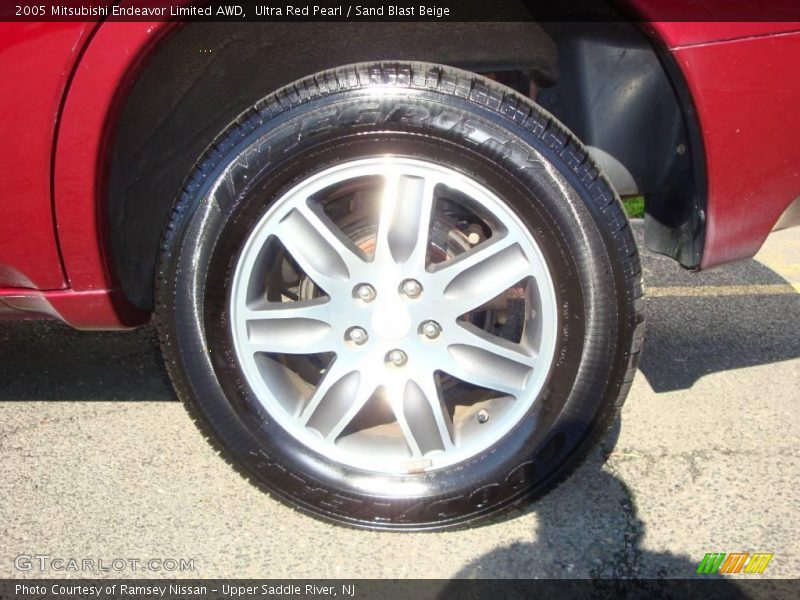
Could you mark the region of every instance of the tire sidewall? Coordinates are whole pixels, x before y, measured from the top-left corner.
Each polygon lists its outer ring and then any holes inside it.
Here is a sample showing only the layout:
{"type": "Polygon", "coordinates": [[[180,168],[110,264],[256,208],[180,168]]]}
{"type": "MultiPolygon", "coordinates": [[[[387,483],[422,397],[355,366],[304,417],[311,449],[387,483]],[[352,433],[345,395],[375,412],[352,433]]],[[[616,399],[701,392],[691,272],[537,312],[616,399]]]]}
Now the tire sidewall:
{"type": "Polygon", "coordinates": [[[180,358],[176,367],[192,401],[213,431],[262,486],[299,507],[337,521],[395,528],[439,527],[478,519],[544,489],[563,466],[582,450],[595,422],[614,399],[613,379],[619,339],[617,272],[585,189],[562,156],[554,155],[543,139],[499,114],[454,96],[409,90],[376,98],[367,89],[306,102],[218,145],[217,165],[187,188],[171,283],[175,315],[170,327],[180,358]],[[281,192],[313,173],[339,161],[365,156],[370,141],[379,153],[388,147],[401,154],[442,161],[469,174],[504,198],[533,233],[553,274],[559,312],[559,339],[549,381],[528,415],[498,443],[465,462],[427,473],[402,476],[380,476],[335,464],[300,444],[262,411],[239,368],[231,344],[227,296],[235,259],[251,227],[281,192]],[[400,491],[409,480],[419,492],[410,498],[400,491]],[[369,478],[371,492],[357,482],[369,478]]]}

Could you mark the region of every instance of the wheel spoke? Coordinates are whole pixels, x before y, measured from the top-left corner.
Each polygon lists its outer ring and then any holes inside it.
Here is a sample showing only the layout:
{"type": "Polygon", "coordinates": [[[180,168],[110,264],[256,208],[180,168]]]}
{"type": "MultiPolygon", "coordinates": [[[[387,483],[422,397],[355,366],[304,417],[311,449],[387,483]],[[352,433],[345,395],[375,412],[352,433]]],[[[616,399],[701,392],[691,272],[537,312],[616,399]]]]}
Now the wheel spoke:
{"type": "Polygon", "coordinates": [[[408,421],[405,409],[405,401],[406,381],[398,378],[384,386],[386,397],[407,444],[414,458],[420,458],[423,453],[408,421]]]}
{"type": "MultiPolygon", "coordinates": [[[[346,377],[352,374],[357,370],[353,364],[341,358],[337,357],[328,367],[322,378],[318,383],[313,393],[303,408],[298,419],[301,424],[305,426],[307,424],[329,392],[334,388],[346,377]]],[[[348,390],[344,388],[340,390],[336,390],[336,393],[342,393],[348,390]]]]}
{"type": "Polygon", "coordinates": [[[329,295],[349,293],[350,282],[363,264],[363,260],[349,247],[350,243],[344,234],[307,206],[291,209],[281,220],[277,235],[288,252],[311,279],[329,295]]]}
{"type": "Polygon", "coordinates": [[[407,382],[404,390],[402,410],[409,433],[413,436],[422,455],[435,450],[447,451],[453,448],[453,441],[452,421],[445,405],[440,391],[432,373],[421,381],[412,379],[407,382]]]}
{"type": "Polygon", "coordinates": [[[329,375],[325,377],[312,398],[302,416],[308,415],[306,425],[319,431],[326,440],[334,442],[369,400],[376,388],[375,379],[361,371],[355,370],[341,376],[339,370],[334,370],[332,374],[332,382],[328,383],[329,375]]]}
{"type": "Polygon", "coordinates": [[[490,334],[470,325],[466,325],[453,335],[454,343],[449,344],[447,350],[451,359],[442,369],[450,375],[469,383],[517,397],[525,388],[529,377],[533,371],[536,361],[536,356],[530,353],[520,345],[490,334]]]}
{"type": "Polygon", "coordinates": [[[493,242],[489,241],[485,246],[479,247],[437,270],[433,279],[455,314],[460,315],[484,304],[524,278],[533,274],[533,267],[519,244],[511,239],[505,238],[493,242]]]}
{"type": "Polygon", "coordinates": [[[381,264],[411,264],[423,267],[427,252],[433,203],[433,189],[431,184],[423,178],[403,175],[388,175],[386,178],[379,219],[374,262],[381,264]]]}
{"type": "Polygon", "coordinates": [[[266,352],[292,354],[305,354],[332,351],[336,346],[336,341],[331,324],[331,308],[328,300],[302,302],[271,303],[260,309],[245,308],[241,310],[246,321],[248,343],[252,352],[266,352]]]}

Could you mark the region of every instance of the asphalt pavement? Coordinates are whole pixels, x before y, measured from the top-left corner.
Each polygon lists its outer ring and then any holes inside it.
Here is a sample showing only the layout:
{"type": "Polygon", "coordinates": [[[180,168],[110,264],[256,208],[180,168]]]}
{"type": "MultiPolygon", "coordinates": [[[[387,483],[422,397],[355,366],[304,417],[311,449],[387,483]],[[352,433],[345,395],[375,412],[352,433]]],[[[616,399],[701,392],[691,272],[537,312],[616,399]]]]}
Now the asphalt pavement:
{"type": "Polygon", "coordinates": [[[323,523],[295,512],[255,489],[219,458],[201,437],[172,392],[160,359],[152,327],[130,333],[80,332],[49,322],[0,323],[0,577],[84,576],[425,578],[548,577],[691,577],[707,552],[766,552],[775,554],[763,576],[798,578],[800,569],[800,229],[776,233],[753,260],[699,274],[685,272],[669,259],[645,253],[643,257],[648,294],[647,335],[643,362],[618,426],[571,479],[518,517],[499,524],[453,533],[404,534],[357,531],[323,523]],[[110,568],[114,559],[192,561],[193,570],[177,571],[110,568]],[[108,571],[56,571],[54,559],[103,561],[108,571]]]}

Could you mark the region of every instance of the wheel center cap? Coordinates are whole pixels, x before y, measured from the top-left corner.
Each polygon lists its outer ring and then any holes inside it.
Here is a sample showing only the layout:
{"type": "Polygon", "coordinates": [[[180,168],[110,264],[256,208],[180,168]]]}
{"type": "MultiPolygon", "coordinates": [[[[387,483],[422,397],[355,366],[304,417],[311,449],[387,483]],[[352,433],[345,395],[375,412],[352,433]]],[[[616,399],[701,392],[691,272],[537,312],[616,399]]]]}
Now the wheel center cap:
{"type": "Polygon", "coordinates": [[[411,328],[411,318],[406,309],[399,303],[397,304],[386,304],[376,308],[372,318],[372,327],[375,333],[381,338],[385,340],[396,341],[406,336],[411,328]]]}

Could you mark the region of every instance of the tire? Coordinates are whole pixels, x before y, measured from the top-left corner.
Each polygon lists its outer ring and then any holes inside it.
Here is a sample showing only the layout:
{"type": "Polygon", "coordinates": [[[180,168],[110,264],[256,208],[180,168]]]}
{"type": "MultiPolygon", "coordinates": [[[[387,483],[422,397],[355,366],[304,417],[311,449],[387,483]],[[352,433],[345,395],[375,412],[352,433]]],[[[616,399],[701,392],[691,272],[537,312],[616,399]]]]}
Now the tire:
{"type": "Polygon", "coordinates": [[[578,465],[614,421],[630,387],[639,360],[644,320],[640,263],[631,230],[618,197],[578,140],[537,104],[486,78],[448,67],[419,63],[376,63],[342,67],[305,78],[270,95],[231,124],[207,150],[185,182],[163,237],[156,277],[156,319],[165,360],[175,388],[200,427],[231,462],[260,487],[301,511],[338,523],[369,528],[408,530],[453,528],[497,518],[552,489],[578,465]],[[406,267],[416,280],[400,280],[406,267]],[[426,310],[437,318],[421,322],[426,310]]]}

